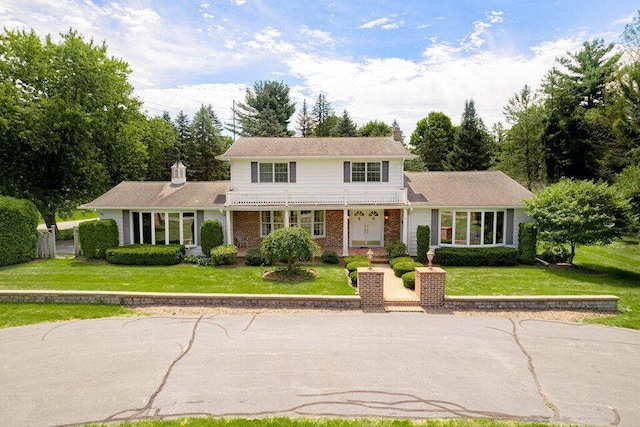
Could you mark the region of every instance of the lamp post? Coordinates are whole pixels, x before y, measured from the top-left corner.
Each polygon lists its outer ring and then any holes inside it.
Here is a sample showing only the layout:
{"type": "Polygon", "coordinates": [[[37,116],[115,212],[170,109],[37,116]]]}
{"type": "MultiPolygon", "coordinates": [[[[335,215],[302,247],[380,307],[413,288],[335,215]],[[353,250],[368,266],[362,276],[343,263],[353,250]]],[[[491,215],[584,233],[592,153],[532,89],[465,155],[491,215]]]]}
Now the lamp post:
{"type": "Polygon", "coordinates": [[[372,269],[372,262],[374,254],[371,248],[366,253],[368,260],[368,268],[371,269],[372,269]]]}
{"type": "Polygon", "coordinates": [[[428,268],[431,269],[433,268],[432,263],[433,259],[435,254],[434,253],[430,248],[429,250],[426,254],[428,262],[428,268]]]}

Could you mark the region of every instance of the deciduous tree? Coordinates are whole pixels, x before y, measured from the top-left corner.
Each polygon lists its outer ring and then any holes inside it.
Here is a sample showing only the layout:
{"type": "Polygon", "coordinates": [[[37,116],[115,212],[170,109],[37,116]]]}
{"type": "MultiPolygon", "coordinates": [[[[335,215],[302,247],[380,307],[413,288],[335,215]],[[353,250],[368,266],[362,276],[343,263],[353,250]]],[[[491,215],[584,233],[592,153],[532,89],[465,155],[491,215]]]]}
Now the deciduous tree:
{"type": "Polygon", "coordinates": [[[448,153],[452,150],[453,146],[455,130],[449,117],[441,112],[430,112],[428,116],[418,121],[416,127],[410,138],[410,143],[416,150],[427,170],[438,171],[446,170],[448,153]]]}

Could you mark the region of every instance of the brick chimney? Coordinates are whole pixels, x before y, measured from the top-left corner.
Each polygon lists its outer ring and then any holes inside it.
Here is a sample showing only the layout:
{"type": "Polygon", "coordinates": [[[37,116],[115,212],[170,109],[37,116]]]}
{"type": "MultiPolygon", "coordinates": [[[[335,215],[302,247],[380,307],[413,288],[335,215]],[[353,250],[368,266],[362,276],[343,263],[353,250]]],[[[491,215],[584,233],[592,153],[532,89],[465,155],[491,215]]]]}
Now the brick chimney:
{"type": "Polygon", "coordinates": [[[393,137],[394,141],[401,142],[402,142],[403,138],[402,132],[398,126],[397,126],[393,128],[393,137]]]}

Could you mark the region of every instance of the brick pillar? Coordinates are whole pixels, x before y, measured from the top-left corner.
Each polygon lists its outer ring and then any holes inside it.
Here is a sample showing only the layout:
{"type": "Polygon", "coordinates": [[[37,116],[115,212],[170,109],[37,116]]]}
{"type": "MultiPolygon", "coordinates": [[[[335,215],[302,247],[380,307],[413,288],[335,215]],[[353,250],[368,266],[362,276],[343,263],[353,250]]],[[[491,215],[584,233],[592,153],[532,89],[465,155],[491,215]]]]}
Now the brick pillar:
{"type": "Polygon", "coordinates": [[[420,305],[423,307],[443,307],[444,305],[446,273],[443,269],[436,267],[417,267],[415,270],[415,291],[420,299],[420,305]]]}
{"type": "Polygon", "coordinates": [[[357,269],[358,275],[357,284],[358,282],[358,293],[361,298],[361,307],[364,312],[384,312],[384,297],[383,293],[384,275],[384,270],[377,268],[362,267],[357,269]]]}

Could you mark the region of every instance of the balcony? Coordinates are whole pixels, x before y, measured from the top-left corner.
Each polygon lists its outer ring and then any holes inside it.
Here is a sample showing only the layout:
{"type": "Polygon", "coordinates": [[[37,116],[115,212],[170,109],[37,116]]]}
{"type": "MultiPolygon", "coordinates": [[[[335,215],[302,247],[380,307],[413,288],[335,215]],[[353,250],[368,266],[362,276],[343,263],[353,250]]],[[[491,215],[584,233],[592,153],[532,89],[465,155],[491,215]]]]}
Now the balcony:
{"type": "Polygon", "coordinates": [[[294,191],[283,192],[271,191],[248,192],[244,191],[230,191],[226,193],[226,206],[315,206],[319,205],[324,206],[381,205],[403,205],[407,203],[407,189],[400,190],[380,190],[376,191],[356,190],[347,190],[330,192],[294,191]]]}

